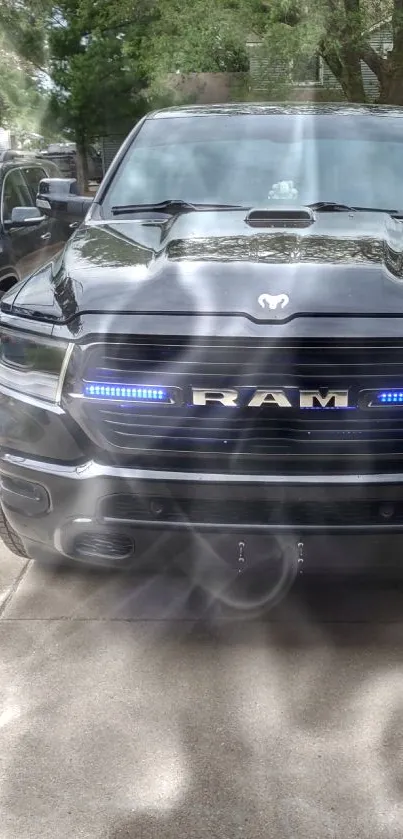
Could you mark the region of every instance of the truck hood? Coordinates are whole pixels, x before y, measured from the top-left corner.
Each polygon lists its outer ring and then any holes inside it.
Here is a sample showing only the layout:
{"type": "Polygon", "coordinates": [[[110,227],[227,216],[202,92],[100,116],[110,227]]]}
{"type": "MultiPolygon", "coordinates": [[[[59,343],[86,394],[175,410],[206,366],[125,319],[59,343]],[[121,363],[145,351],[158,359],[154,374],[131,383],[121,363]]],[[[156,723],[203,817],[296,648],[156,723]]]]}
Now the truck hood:
{"type": "Polygon", "coordinates": [[[320,213],[308,228],[252,228],[245,222],[245,211],[189,213],[162,221],[144,220],[91,221],[81,226],[71,238],[60,257],[3,297],[1,310],[62,324],[86,313],[119,313],[198,316],[202,315],[237,316],[254,322],[276,323],[304,316],[398,316],[403,314],[403,222],[392,218],[386,213],[320,213]]]}

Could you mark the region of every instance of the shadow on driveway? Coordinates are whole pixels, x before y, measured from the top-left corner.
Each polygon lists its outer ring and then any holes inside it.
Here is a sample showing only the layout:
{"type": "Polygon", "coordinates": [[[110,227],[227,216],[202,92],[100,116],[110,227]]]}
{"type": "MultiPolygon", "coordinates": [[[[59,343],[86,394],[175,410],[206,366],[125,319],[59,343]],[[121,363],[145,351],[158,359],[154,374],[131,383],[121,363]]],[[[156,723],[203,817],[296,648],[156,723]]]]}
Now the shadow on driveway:
{"type": "Polygon", "coordinates": [[[379,839],[400,839],[403,833],[402,772],[403,658],[403,587],[391,581],[310,577],[300,580],[288,598],[265,618],[245,622],[240,615],[223,615],[217,605],[197,596],[188,580],[163,573],[151,577],[77,572],[47,572],[31,565],[0,621],[0,688],[2,699],[0,718],[0,839],[71,839],[186,839],[247,837],[251,839],[333,839],[340,836],[379,839]]]}

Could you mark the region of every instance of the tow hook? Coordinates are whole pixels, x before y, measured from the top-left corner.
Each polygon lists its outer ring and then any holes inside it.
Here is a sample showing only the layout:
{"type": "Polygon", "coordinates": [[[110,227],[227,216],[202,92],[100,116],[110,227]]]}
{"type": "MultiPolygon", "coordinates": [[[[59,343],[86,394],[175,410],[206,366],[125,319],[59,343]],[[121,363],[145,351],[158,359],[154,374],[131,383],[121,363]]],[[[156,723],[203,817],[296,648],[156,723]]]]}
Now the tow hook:
{"type": "MultiPolygon", "coordinates": [[[[245,549],[246,545],[243,539],[238,543],[238,574],[241,574],[245,569],[246,564],[246,560],[245,549]]],[[[300,574],[303,574],[304,554],[304,543],[299,541],[297,545],[298,563],[298,569],[300,574]]]]}
{"type": "MultiPolygon", "coordinates": [[[[245,552],[246,544],[244,540],[240,540],[238,544],[238,574],[242,573],[246,567],[246,556],[245,552]]],[[[301,540],[297,544],[297,559],[299,575],[303,573],[304,553],[304,544],[301,540]]]]}
{"type": "Polygon", "coordinates": [[[238,544],[238,574],[243,572],[242,571],[244,570],[246,562],[245,551],[245,542],[241,540],[238,544]]]}
{"type": "Polygon", "coordinates": [[[298,534],[286,533],[267,537],[253,534],[232,540],[228,535],[201,542],[193,561],[193,575],[194,583],[205,590],[224,606],[255,612],[272,608],[287,595],[297,577],[301,573],[305,557],[304,545],[298,534]]]}
{"type": "Polygon", "coordinates": [[[304,553],[304,544],[301,540],[297,545],[298,559],[298,566],[299,574],[303,574],[304,553]]]}

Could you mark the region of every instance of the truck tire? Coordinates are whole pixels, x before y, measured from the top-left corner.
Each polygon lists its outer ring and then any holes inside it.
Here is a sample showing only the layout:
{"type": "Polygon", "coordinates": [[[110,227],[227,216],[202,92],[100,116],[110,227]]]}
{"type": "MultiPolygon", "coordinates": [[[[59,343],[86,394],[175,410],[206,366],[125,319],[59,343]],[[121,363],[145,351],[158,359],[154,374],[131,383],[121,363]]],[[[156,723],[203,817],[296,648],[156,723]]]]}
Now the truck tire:
{"type": "Polygon", "coordinates": [[[0,538],[9,550],[17,556],[29,558],[19,537],[9,524],[4,514],[3,510],[0,505],[0,538]]]}

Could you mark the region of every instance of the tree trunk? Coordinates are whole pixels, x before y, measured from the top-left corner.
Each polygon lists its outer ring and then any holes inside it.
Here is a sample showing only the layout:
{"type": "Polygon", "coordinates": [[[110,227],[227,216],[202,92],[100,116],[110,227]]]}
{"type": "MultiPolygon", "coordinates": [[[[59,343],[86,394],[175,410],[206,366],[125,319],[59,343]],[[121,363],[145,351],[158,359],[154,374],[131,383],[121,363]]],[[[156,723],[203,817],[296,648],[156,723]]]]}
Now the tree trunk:
{"type": "Polygon", "coordinates": [[[83,195],[88,193],[88,168],[87,145],[85,137],[76,135],[76,162],[77,180],[79,193],[83,195]]]}
{"type": "Polygon", "coordinates": [[[345,47],[342,51],[342,57],[343,67],[340,80],[346,96],[350,102],[359,103],[366,102],[366,95],[364,86],[360,60],[356,50],[345,47]]]}
{"type": "Polygon", "coordinates": [[[379,101],[384,104],[403,105],[403,0],[393,0],[392,26],[393,34],[393,47],[385,63],[385,68],[383,77],[379,78],[380,86],[380,96],[379,101]]]}
{"type": "Polygon", "coordinates": [[[398,69],[385,74],[380,85],[380,91],[379,102],[380,104],[403,105],[403,75],[402,71],[398,69]]]}
{"type": "Polygon", "coordinates": [[[343,46],[339,53],[332,45],[324,41],[321,46],[320,52],[333,74],[339,82],[348,101],[356,103],[362,103],[366,101],[366,97],[361,70],[360,58],[357,50],[347,45],[343,46]]]}

